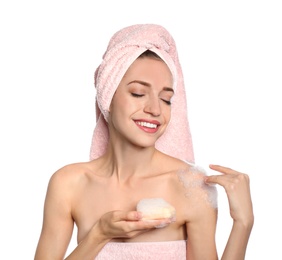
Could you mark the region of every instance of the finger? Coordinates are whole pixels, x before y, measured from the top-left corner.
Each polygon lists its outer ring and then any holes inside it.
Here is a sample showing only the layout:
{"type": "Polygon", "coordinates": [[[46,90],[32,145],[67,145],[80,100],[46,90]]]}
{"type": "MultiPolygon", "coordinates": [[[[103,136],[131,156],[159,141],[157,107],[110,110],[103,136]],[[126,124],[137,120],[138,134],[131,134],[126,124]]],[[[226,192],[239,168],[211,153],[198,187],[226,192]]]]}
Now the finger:
{"type": "Polygon", "coordinates": [[[125,211],[117,211],[113,212],[113,218],[115,222],[120,221],[137,221],[141,220],[142,216],[142,213],[137,211],[123,212],[125,211]]]}
{"type": "Polygon", "coordinates": [[[143,220],[139,222],[143,227],[147,229],[158,228],[162,228],[167,226],[173,222],[175,222],[171,219],[159,219],[157,220],[143,220]]]}
{"type": "Polygon", "coordinates": [[[219,165],[210,164],[209,167],[210,169],[214,170],[223,174],[237,174],[240,173],[230,168],[219,165]]]}
{"type": "Polygon", "coordinates": [[[210,175],[212,176],[207,176],[204,178],[205,182],[205,183],[210,184],[219,184],[220,186],[224,186],[226,185],[228,180],[225,177],[224,179],[224,175],[210,175]]]}
{"type": "Polygon", "coordinates": [[[133,221],[138,221],[142,219],[142,213],[137,211],[131,211],[127,213],[127,215],[126,220],[133,221]]]}

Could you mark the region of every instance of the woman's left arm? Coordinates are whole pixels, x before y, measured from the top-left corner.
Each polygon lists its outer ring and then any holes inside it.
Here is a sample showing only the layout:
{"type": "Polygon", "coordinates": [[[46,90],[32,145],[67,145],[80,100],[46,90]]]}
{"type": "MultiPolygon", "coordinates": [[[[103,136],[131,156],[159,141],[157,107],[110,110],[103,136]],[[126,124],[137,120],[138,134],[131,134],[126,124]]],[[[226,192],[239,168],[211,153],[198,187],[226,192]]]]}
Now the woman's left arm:
{"type": "Polygon", "coordinates": [[[210,169],[223,173],[220,175],[214,175],[205,177],[205,182],[208,184],[218,184],[224,188],[226,192],[228,199],[230,211],[230,214],[233,220],[233,226],[223,254],[221,260],[244,260],[248,242],[254,222],[254,218],[252,202],[250,188],[250,181],[248,175],[234,170],[229,168],[218,165],[210,165],[210,169]]]}

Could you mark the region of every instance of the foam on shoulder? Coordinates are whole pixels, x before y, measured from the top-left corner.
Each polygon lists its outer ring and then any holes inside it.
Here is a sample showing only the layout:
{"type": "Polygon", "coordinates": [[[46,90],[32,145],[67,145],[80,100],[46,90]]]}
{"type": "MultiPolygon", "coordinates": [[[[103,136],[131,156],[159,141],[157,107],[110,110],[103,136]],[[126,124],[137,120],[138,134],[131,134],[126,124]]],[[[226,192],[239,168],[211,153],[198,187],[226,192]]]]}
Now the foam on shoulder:
{"type": "Polygon", "coordinates": [[[185,196],[196,202],[200,200],[204,200],[205,201],[212,206],[212,207],[217,208],[217,190],[215,186],[206,184],[203,178],[207,175],[205,170],[201,167],[193,164],[189,164],[187,168],[179,170],[177,173],[178,177],[184,188],[185,192],[185,196]]]}

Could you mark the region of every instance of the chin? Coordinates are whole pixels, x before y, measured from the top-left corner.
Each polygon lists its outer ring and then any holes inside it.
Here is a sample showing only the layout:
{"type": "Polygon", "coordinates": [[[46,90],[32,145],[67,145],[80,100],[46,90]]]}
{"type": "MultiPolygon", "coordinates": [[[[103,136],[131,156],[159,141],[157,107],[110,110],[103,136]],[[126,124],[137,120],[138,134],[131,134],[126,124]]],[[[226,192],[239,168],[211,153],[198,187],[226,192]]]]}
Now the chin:
{"type": "Polygon", "coordinates": [[[141,148],[146,148],[155,147],[155,146],[157,139],[154,138],[154,140],[145,140],[145,138],[142,139],[144,140],[136,141],[136,139],[133,141],[131,142],[136,146],[137,146],[141,148]]]}

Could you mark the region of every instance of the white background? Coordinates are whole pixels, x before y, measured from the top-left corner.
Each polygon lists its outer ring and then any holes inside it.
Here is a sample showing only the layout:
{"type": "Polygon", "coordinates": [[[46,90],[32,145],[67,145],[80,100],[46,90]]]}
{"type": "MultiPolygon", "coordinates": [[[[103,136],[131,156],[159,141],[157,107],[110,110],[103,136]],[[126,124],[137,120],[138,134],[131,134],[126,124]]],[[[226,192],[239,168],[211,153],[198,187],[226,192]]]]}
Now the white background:
{"type": "MultiPolygon", "coordinates": [[[[46,189],[50,176],[58,169],[68,163],[88,160],[91,138],[95,123],[93,74],[100,61],[109,39],[115,31],[125,26],[137,23],[157,23],[166,27],[176,40],[186,82],[189,115],[197,163],[207,168],[209,163],[218,163],[250,174],[255,217],[255,223],[247,250],[246,260],[282,259],[281,244],[281,201],[282,197],[281,178],[281,164],[282,128],[281,123],[282,51],[282,9],[279,0],[255,1],[248,0],[230,1],[167,1],[163,0],[121,1],[59,1],[7,1],[0,3],[0,111],[1,115],[0,140],[0,201],[1,205],[0,224],[1,244],[0,259],[33,259],[42,224],[42,212],[46,189]]],[[[220,256],[225,245],[231,226],[228,206],[224,191],[219,187],[219,219],[216,237],[220,256]]],[[[69,251],[75,245],[73,238],[69,251]]]]}

